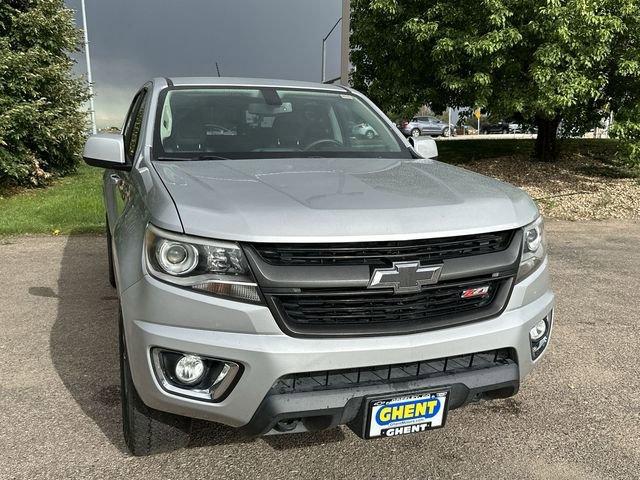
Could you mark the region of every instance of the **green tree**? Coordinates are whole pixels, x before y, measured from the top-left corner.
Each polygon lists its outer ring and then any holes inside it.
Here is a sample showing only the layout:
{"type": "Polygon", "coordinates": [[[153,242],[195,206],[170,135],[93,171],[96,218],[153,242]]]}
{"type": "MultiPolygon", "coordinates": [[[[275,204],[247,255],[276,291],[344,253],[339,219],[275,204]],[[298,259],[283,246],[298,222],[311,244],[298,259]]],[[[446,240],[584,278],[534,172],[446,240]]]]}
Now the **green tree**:
{"type": "Polygon", "coordinates": [[[640,90],[636,87],[640,73],[640,57],[639,0],[352,0],[352,61],[355,67],[352,77],[355,87],[364,90],[386,109],[396,112],[410,112],[426,101],[437,111],[446,106],[477,107],[498,116],[513,116],[538,127],[535,156],[545,161],[556,159],[558,128],[562,121],[563,131],[580,133],[596,126],[612,112],[625,111],[640,101],[640,90]]]}
{"type": "Polygon", "coordinates": [[[73,60],[69,57],[69,53],[78,49],[80,37],[74,23],[73,12],[65,8],[62,0],[1,0],[0,5],[0,184],[42,184],[50,174],[64,174],[74,170],[80,159],[80,153],[88,122],[82,106],[88,97],[86,81],[72,75],[73,60]]]}

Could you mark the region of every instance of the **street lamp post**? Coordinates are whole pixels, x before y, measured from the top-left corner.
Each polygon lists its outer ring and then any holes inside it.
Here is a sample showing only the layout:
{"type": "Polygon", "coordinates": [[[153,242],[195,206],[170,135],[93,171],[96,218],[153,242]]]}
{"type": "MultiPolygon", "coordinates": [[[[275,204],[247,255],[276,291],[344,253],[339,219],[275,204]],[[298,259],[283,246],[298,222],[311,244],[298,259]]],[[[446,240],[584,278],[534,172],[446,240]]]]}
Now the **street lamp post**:
{"type": "Polygon", "coordinates": [[[84,47],[86,59],[87,71],[87,78],[89,86],[89,93],[90,113],[92,129],[93,134],[97,133],[96,120],[95,114],[94,99],[93,85],[91,65],[90,61],[89,42],[86,15],[85,0],[81,0],[84,38],[84,47]]]}
{"type": "Polygon", "coordinates": [[[349,87],[350,79],[350,37],[351,29],[350,25],[351,13],[351,0],[343,0],[342,13],[341,38],[341,56],[340,60],[341,70],[341,84],[349,87]]]}

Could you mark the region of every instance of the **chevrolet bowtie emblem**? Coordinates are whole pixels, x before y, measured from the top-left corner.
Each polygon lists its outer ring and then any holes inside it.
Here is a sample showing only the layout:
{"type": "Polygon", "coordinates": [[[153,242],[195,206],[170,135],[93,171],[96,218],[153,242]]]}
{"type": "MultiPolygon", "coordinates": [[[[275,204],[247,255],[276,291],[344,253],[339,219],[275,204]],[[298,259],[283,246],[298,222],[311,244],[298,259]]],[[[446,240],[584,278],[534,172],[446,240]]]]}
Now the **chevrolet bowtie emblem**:
{"type": "Polygon", "coordinates": [[[420,291],[423,285],[428,285],[437,283],[444,265],[420,266],[420,262],[414,261],[406,262],[394,262],[392,268],[383,268],[375,269],[373,273],[367,288],[393,288],[395,293],[401,293],[416,292],[420,291]]]}

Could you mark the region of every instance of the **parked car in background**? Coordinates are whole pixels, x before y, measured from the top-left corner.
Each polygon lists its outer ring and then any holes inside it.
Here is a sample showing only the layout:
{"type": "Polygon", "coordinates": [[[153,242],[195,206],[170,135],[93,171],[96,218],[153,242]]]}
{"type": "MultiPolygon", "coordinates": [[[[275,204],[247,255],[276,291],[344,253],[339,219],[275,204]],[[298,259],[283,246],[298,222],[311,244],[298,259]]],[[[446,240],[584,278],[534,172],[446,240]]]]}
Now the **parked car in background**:
{"type": "Polygon", "coordinates": [[[523,133],[524,131],[522,124],[517,123],[513,122],[511,122],[508,124],[509,128],[509,133],[523,133]]]}
{"type": "Polygon", "coordinates": [[[378,136],[377,132],[375,130],[372,126],[367,123],[359,123],[354,125],[352,129],[352,134],[357,137],[372,139],[378,136]]]}
{"type": "Polygon", "coordinates": [[[518,123],[502,120],[497,122],[489,122],[482,125],[481,130],[481,134],[500,133],[504,134],[511,133],[522,133],[522,126],[518,123]]]}
{"type": "Polygon", "coordinates": [[[402,121],[398,127],[405,136],[418,137],[421,135],[442,136],[450,136],[451,134],[455,134],[455,127],[434,117],[428,116],[419,116],[417,117],[413,117],[410,122],[402,121]]]}

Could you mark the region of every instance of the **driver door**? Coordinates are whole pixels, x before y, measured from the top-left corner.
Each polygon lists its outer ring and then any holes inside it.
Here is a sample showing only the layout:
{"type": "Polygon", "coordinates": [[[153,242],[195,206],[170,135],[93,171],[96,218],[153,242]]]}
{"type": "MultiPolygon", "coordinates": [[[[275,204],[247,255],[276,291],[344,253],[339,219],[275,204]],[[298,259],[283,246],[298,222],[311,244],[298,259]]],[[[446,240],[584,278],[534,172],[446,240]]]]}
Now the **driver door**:
{"type": "MultiPolygon", "coordinates": [[[[128,172],[112,170],[106,170],[103,178],[105,202],[108,224],[112,235],[116,224],[122,214],[128,201],[131,196],[131,186],[128,172]]],[[[143,88],[136,95],[133,100],[124,123],[123,132],[125,153],[128,162],[134,163],[136,153],[138,149],[147,97],[147,89],[143,88]]]]}

